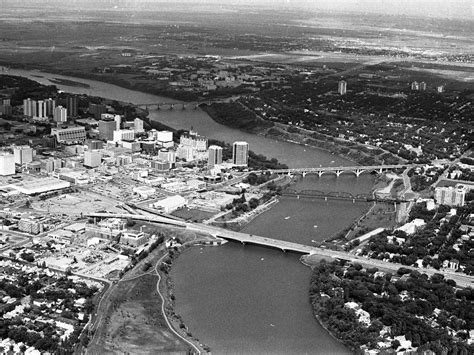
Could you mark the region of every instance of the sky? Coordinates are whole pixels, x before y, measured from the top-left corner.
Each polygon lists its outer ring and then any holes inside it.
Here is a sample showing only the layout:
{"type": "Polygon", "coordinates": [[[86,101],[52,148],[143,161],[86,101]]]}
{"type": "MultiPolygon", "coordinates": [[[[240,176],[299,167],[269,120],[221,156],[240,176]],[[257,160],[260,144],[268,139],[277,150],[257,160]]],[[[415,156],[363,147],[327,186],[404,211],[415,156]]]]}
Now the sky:
{"type": "Polygon", "coordinates": [[[302,9],[307,10],[351,11],[414,16],[449,18],[462,18],[474,20],[474,0],[65,0],[30,0],[0,0],[0,7],[10,4],[25,4],[30,6],[34,4],[54,3],[76,5],[86,5],[89,9],[98,6],[126,8],[131,7],[137,9],[152,6],[157,9],[162,3],[187,4],[191,9],[192,4],[212,4],[227,5],[264,6],[275,8],[288,8],[296,10],[302,9]]]}

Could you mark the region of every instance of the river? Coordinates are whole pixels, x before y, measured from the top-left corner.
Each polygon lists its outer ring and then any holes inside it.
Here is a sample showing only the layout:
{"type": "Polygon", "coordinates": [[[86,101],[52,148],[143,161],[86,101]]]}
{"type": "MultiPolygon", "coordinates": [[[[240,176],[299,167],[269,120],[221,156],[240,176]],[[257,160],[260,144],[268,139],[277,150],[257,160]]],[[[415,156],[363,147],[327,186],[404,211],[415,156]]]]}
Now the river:
{"type": "MultiPolygon", "coordinates": [[[[222,247],[206,248],[190,248],[176,260],[172,270],[176,299],[176,312],[181,315],[189,330],[217,354],[349,354],[348,350],[328,334],[313,318],[308,298],[308,290],[311,271],[299,262],[299,255],[253,246],[228,243],[222,247]]],[[[328,237],[348,226],[368,208],[367,204],[353,201],[299,199],[284,197],[270,210],[259,216],[243,229],[249,233],[310,244],[328,237]]],[[[193,128],[203,135],[232,143],[236,140],[245,140],[256,153],[276,158],[291,167],[326,166],[339,166],[353,163],[321,150],[278,141],[238,131],[218,124],[202,111],[198,110],[164,110],[151,112],[151,117],[174,128],[193,128]]],[[[76,94],[86,94],[138,104],[164,102],[171,102],[169,99],[130,90],[106,83],[41,72],[11,69],[7,74],[23,76],[47,85],[51,84],[49,77],[76,81],[88,84],[89,88],[55,84],[59,89],[76,94]]],[[[358,178],[350,174],[344,174],[337,178],[333,175],[324,175],[320,178],[312,175],[297,179],[294,186],[297,190],[342,191],[354,194],[369,192],[373,185],[373,176],[363,174],[358,178]]]]}

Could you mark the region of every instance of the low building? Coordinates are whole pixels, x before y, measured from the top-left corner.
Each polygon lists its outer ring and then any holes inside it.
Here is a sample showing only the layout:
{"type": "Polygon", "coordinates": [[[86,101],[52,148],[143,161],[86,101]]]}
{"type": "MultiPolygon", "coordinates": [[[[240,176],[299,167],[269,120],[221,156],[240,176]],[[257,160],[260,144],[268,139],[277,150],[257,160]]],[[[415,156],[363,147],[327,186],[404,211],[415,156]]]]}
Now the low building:
{"type": "Polygon", "coordinates": [[[144,244],[148,241],[149,237],[149,235],[143,232],[124,232],[120,238],[120,243],[123,244],[129,245],[135,247],[137,247],[144,244]]]}
{"type": "Polygon", "coordinates": [[[22,218],[18,223],[18,228],[19,230],[30,234],[34,234],[35,235],[43,232],[44,228],[42,221],[30,218],[22,218]]]}
{"type": "Polygon", "coordinates": [[[86,139],[86,132],[85,127],[79,126],[78,127],[58,128],[51,128],[51,135],[56,137],[57,143],[72,144],[84,143],[86,139]]]}
{"type": "Polygon", "coordinates": [[[179,208],[183,207],[186,205],[186,201],[182,196],[178,195],[174,195],[166,198],[157,202],[153,203],[151,207],[162,211],[166,213],[170,213],[174,211],[179,208]]]}
{"type": "Polygon", "coordinates": [[[39,178],[32,180],[28,181],[24,181],[20,183],[11,186],[21,193],[28,195],[30,195],[42,193],[67,188],[71,186],[69,182],[54,178],[55,177],[47,177],[43,178],[39,178]]]}

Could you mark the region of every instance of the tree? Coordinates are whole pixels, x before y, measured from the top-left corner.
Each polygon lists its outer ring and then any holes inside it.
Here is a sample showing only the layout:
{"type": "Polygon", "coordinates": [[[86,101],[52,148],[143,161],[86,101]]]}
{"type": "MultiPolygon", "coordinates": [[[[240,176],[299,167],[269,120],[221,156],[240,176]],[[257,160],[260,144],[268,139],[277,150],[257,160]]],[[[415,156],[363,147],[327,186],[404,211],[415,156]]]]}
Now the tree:
{"type": "Polygon", "coordinates": [[[129,227],[133,227],[136,223],[133,219],[129,217],[130,218],[127,218],[126,222],[126,226],[129,227]]]}

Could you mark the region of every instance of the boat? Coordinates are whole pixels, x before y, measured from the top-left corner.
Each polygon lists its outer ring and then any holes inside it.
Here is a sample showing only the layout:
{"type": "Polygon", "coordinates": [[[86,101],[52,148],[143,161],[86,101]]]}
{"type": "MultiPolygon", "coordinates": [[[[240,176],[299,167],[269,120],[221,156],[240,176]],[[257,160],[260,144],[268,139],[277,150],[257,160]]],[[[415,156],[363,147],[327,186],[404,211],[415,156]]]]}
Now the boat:
{"type": "Polygon", "coordinates": [[[287,220],[291,218],[292,217],[288,216],[283,219],[287,220]]]}

